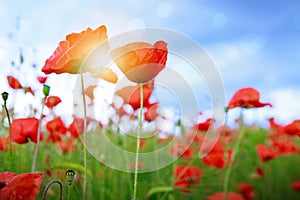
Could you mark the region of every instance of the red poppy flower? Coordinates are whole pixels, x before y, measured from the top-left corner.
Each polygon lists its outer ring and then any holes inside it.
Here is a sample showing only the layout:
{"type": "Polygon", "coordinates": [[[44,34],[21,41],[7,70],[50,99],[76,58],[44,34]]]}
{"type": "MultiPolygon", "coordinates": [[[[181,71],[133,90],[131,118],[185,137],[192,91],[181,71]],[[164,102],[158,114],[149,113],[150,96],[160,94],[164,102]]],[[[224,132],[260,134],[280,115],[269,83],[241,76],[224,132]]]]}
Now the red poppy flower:
{"type": "Polygon", "coordinates": [[[238,107],[245,108],[258,108],[266,106],[273,106],[269,103],[261,103],[260,100],[260,95],[258,91],[252,88],[242,88],[235,93],[231,99],[227,107],[227,109],[230,109],[238,107]]]}
{"type": "Polygon", "coordinates": [[[80,118],[74,117],[72,123],[69,125],[68,130],[71,134],[73,138],[78,138],[84,131],[84,119],[80,118]]]}
{"type": "Polygon", "coordinates": [[[204,122],[198,123],[196,126],[197,130],[202,131],[208,131],[209,128],[213,121],[214,120],[210,118],[208,119],[204,122]]]}
{"type": "Polygon", "coordinates": [[[19,81],[14,77],[12,76],[7,76],[8,83],[11,88],[16,89],[22,89],[23,88],[19,81]]]}
{"type": "MultiPolygon", "coordinates": [[[[202,158],[202,162],[204,165],[217,167],[218,168],[224,168],[226,165],[225,160],[224,151],[222,143],[218,140],[216,144],[214,146],[206,156],[202,158]]],[[[232,152],[231,150],[227,152],[227,160],[228,160],[227,164],[229,164],[232,152]]],[[[203,150],[203,152],[206,152],[208,150],[203,150]]]]}
{"type": "Polygon", "coordinates": [[[47,121],[46,128],[49,132],[49,139],[53,142],[61,141],[61,135],[65,135],[67,131],[67,129],[64,123],[61,118],[62,117],[55,117],[55,118],[48,122],[47,121]]]}
{"type": "Polygon", "coordinates": [[[263,176],[264,178],[264,172],[262,168],[256,168],[256,172],[258,176],[262,178],[263,176]]]}
{"type": "MultiPolygon", "coordinates": [[[[37,137],[39,125],[39,120],[35,118],[22,118],[18,119],[14,119],[11,124],[11,137],[12,141],[17,142],[15,143],[23,144],[28,142],[28,138],[30,138],[31,141],[35,143],[37,142],[37,137]]],[[[41,138],[42,140],[42,136],[41,134],[41,138]]]]}
{"type": "Polygon", "coordinates": [[[167,57],[168,51],[167,47],[167,43],[163,41],[158,41],[153,45],[148,43],[140,42],[136,42],[130,43],[124,46],[114,49],[111,53],[111,55],[117,65],[127,78],[133,82],[140,83],[144,83],[149,81],[153,79],[157,76],[159,72],[165,68],[167,57]]]}
{"type": "Polygon", "coordinates": [[[159,105],[159,103],[158,102],[148,105],[147,110],[144,114],[144,119],[149,122],[154,121],[159,115],[159,113],[157,112],[159,105]]]}
{"type": "Polygon", "coordinates": [[[35,200],[40,191],[40,186],[41,186],[44,175],[40,173],[31,173],[15,174],[11,172],[1,172],[0,175],[0,195],[1,199],[14,200],[21,200],[25,199],[30,200],[35,200]]]}
{"type": "Polygon", "coordinates": [[[277,156],[277,152],[274,149],[266,147],[265,145],[260,144],[256,146],[256,149],[258,153],[259,157],[262,161],[266,162],[270,160],[275,158],[277,156]]]}
{"type": "Polygon", "coordinates": [[[191,161],[194,155],[194,151],[192,147],[189,145],[188,145],[180,144],[180,143],[175,145],[170,148],[169,152],[171,156],[181,157],[188,162],[191,161]]]}
{"type": "Polygon", "coordinates": [[[32,88],[30,87],[24,87],[24,92],[27,93],[27,92],[32,94],[33,96],[34,94],[34,92],[32,88]]]}
{"type": "Polygon", "coordinates": [[[0,151],[6,151],[7,150],[9,146],[9,142],[8,138],[4,137],[0,137],[0,151]]]}
{"type": "Polygon", "coordinates": [[[284,127],[284,132],[289,135],[296,135],[300,136],[300,120],[294,120],[293,122],[289,124],[284,127]]]}
{"type": "MultiPolygon", "coordinates": [[[[67,73],[75,74],[80,73],[80,69],[81,65],[88,55],[97,47],[102,43],[107,42],[107,32],[105,26],[101,26],[94,30],[90,28],[80,33],[73,33],[66,36],[66,40],[60,42],[59,45],[54,52],[52,56],[47,59],[42,69],[45,74],[56,73],[56,74],[67,73]]],[[[111,70],[101,70],[101,74],[99,71],[99,67],[97,69],[102,78],[108,81],[115,82],[117,77],[111,70]]],[[[90,68],[91,66],[83,69],[81,72],[91,72],[95,70],[95,69],[90,68]]],[[[105,43],[103,51],[108,52],[109,45],[105,43]]]]}
{"type": "MultiPolygon", "coordinates": [[[[197,184],[199,184],[201,177],[203,173],[203,170],[196,166],[191,166],[179,165],[174,169],[173,173],[176,177],[176,181],[173,185],[177,188],[189,188],[197,184]]],[[[184,192],[188,192],[188,190],[181,190],[184,192]]]]}
{"type": "Polygon", "coordinates": [[[300,191],[300,181],[295,181],[294,182],[293,181],[291,185],[292,189],[300,191]]]}
{"type": "Polygon", "coordinates": [[[240,193],[242,193],[243,197],[248,200],[249,199],[253,199],[255,197],[254,188],[252,186],[247,183],[241,183],[239,184],[238,184],[237,188],[240,193]]]}
{"type": "MultiPolygon", "coordinates": [[[[121,89],[116,92],[116,95],[120,96],[123,100],[124,101],[123,104],[127,104],[131,105],[134,110],[138,109],[140,106],[140,94],[139,85],[135,85],[137,86],[128,86],[121,89]]],[[[150,96],[151,96],[153,91],[153,87],[152,83],[146,83],[142,85],[143,89],[143,106],[146,107],[147,107],[152,104],[149,103],[150,96]]]]}
{"type": "Polygon", "coordinates": [[[48,96],[45,103],[46,106],[51,109],[57,105],[61,102],[62,102],[60,98],[57,96],[48,96]]]}
{"type": "MultiPolygon", "coordinates": [[[[226,200],[245,200],[245,198],[240,194],[233,192],[229,192],[228,191],[226,200]]],[[[221,193],[216,193],[211,195],[206,198],[206,200],[223,200],[223,198],[224,194],[220,192],[221,193]]]]}
{"type": "Polygon", "coordinates": [[[296,153],[298,152],[298,148],[296,144],[295,144],[290,140],[281,140],[283,141],[273,139],[272,141],[273,147],[275,147],[279,155],[287,155],[291,154],[296,153]]]}
{"type": "Polygon", "coordinates": [[[41,84],[44,84],[46,82],[47,78],[47,76],[38,76],[37,79],[41,84]]]}
{"type": "Polygon", "coordinates": [[[74,145],[73,139],[69,138],[68,138],[64,140],[61,140],[59,143],[60,148],[63,153],[70,153],[74,152],[75,148],[75,143],[74,145]]]}

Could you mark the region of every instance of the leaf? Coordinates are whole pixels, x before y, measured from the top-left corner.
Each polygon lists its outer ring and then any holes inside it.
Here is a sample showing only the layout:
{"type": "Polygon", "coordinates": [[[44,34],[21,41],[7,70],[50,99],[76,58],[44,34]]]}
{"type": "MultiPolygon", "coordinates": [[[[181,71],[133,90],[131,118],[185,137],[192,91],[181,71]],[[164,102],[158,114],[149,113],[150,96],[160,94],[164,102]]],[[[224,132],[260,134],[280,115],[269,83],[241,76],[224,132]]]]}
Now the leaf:
{"type": "Polygon", "coordinates": [[[146,198],[148,198],[153,195],[158,193],[167,192],[167,193],[172,191],[173,189],[173,187],[167,186],[158,186],[160,187],[155,187],[150,189],[146,196],[146,198]]]}

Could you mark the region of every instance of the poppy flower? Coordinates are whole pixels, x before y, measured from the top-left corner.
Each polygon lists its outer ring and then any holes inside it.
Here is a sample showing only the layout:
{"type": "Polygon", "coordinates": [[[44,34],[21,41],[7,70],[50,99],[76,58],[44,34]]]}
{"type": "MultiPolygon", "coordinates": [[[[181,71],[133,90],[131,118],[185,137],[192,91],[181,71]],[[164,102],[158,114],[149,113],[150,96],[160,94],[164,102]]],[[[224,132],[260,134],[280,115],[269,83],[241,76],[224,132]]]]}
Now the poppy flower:
{"type": "Polygon", "coordinates": [[[41,84],[44,84],[46,82],[47,78],[47,76],[38,76],[37,79],[41,84]]]}
{"type": "MultiPolygon", "coordinates": [[[[176,177],[176,182],[175,180],[174,186],[177,188],[189,188],[197,184],[199,184],[201,177],[203,173],[203,170],[196,166],[191,166],[179,165],[174,169],[173,173],[176,177]]],[[[188,190],[183,189],[182,191],[184,192],[188,192],[188,190]]]]}
{"type": "Polygon", "coordinates": [[[52,109],[61,102],[62,102],[60,98],[57,96],[48,96],[46,100],[45,104],[48,108],[52,109]]]}
{"type": "Polygon", "coordinates": [[[169,150],[170,155],[172,156],[181,157],[186,161],[188,162],[192,160],[194,155],[194,151],[192,147],[190,145],[186,145],[178,143],[178,144],[171,146],[171,148],[169,150]]]}
{"type": "Polygon", "coordinates": [[[256,146],[256,149],[260,159],[265,162],[269,161],[269,160],[273,159],[277,156],[277,152],[274,149],[266,147],[265,145],[260,144],[256,146]]]}
{"type": "MultiPolygon", "coordinates": [[[[228,191],[226,200],[245,200],[245,198],[240,194],[233,192],[229,192],[228,191]]],[[[221,191],[220,193],[216,193],[211,195],[206,198],[206,200],[223,200],[223,197],[224,195],[221,191]]]]}
{"type": "Polygon", "coordinates": [[[277,151],[279,155],[287,155],[291,154],[296,153],[298,152],[298,148],[296,144],[295,144],[290,140],[277,140],[273,139],[272,142],[273,146],[277,151]]]}
{"type": "Polygon", "coordinates": [[[158,41],[153,45],[148,43],[140,42],[136,42],[130,43],[124,46],[112,50],[111,55],[114,61],[120,69],[130,81],[138,83],[144,83],[150,81],[156,77],[160,71],[164,69],[166,64],[168,51],[167,47],[167,43],[163,41],[158,41]]]}
{"type": "MultiPolygon", "coordinates": [[[[37,137],[39,125],[39,120],[35,118],[20,118],[18,119],[14,119],[11,124],[11,137],[12,141],[17,142],[15,143],[23,144],[28,142],[28,138],[30,138],[31,141],[35,143],[37,142],[37,137]]],[[[42,140],[42,136],[41,134],[41,138],[42,140]]]]}
{"type": "Polygon", "coordinates": [[[59,142],[59,146],[62,152],[65,153],[70,153],[74,152],[75,148],[75,143],[74,145],[73,139],[69,138],[68,138],[64,140],[62,140],[59,142]]]}
{"type": "Polygon", "coordinates": [[[89,86],[85,89],[84,90],[85,95],[87,95],[90,99],[91,100],[93,101],[95,97],[94,96],[94,92],[93,94],[94,89],[98,86],[95,85],[91,85],[93,86],[89,86]]]}
{"type": "Polygon", "coordinates": [[[34,92],[32,88],[30,87],[24,87],[24,92],[27,93],[32,93],[30,94],[34,95],[34,92]]]}
{"type": "Polygon", "coordinates": [[[284,127],[284,132],[289,135],[292,135],[290,136],[296,135],[300,136],[300,120],[294,120],[293,122],[285,126],[284,127]]]}
{"type": "Polygon", "coordinates": [[[20,200],[26,199],[29,200],[35,200],[40,191],[40,186],[41,186],[44,175],[41,173],[29,173],[17,174],[10,172],[1,172],[0,175],[0,195],[1,199],[20,200]]]}
{"type": "Polygon", "coordinates": [[[0,137],[0,151],[6,151],[7,150],[9,146],[9,142],[8,138],[4,137],[0,137]]]}
{"type": "MultiPolygon", "coordinates": [[[[72,33],[66,36],[66,40],[60,42],[58,46],[54,52],[52,56],[47,59],[44,66],[43,65],[42,71],[46,74],[54,73],[59,74],[64,73],[77,74],[81,72],[92,72],[93,68],[89,67],[80,68],[84,61],[91,52],[102,43],[103,43],[104,52],[108,52],[108,43],[106,44],[108,37],[106,27],[103,25],[94,30],[88,27],[86,30],[79,33],[72,33]]],[[[110,70],[100,70],[97,68],[98,74],[99,72],[102,78],[108,81],[115,80],[116,75],[110,70]],[[113,77],[110,76],[113,75],[113,77]]]]}
{"type": "Polygon", "coordinates": [[[196,126],[197,130],[200,131],[208,131],[209,128],[213,121],[213,120],[214,119],[210,118],[208,119],[204,122],[198,123],[196,126]]]}
{"type": "Polygon", "coordinates": [[[255,196],[254,189],[250,184],[246,183],[241,183],[239,184],[238,184],[237,188],[240,193],[242,194],[245,199],[250,200],[248,199],[253,199],[255,196]]]}
{"type": "Polygon", "coordinates": [[[67,131],[67,129],[64,123],[61,118],[62,117],[56,117],[50,121],[47,122],[46,127],[46,128],[49,132],[49,139],[53,142],[61,141],[61,135],[65,135],[67,131]]]}
{"type": "Polygon", "coordinates": [[[273,106],[269,103],[261,103],[260,100],[260,96],[259,92],[255,89],[251,88],[242,88],[235,93],[231,99],[227,107],[227,109],[230,109],[238,107],[245,108],[258,108],[266,106],[268,106],[272,107],[273,106]]]}
{"type": "Polygon", "coordinates": [[[144,119],[149,122],[154,121],[159,115],[159,113],[157,112],[159,105],[159,104],[157,101],[156,103],[150,104],[148,105],[147,110],[144,114],[144,119]]]}
{"type": "Polygon", "coordinates": [[[69,125],[68,130],[71,134],[73,138],[78,138],[84,131],[84,119],[80,118],[74,117],[72,123],[69,125]]]}
{"type": "MultiPolygon", "coordinates": [[[[123,104],[129,104],[135,110],[139,108],[140,108],[140,94],[139,85],[135,85],[137,86],[127,86],[121,89],[116,92],[116,95],[120,96],[123,100],[123,104]]],[[[153,87],[152,83],[146,83],[142,85],[143,89],[143,105],[144,107],[148,107],[150,105],[149,100],[151,96],[153,91],[153,87]]]]}
{"type": "Polygon", "coordinates": [[[300,181],[295,181],[294,182],[293,181],[291,185],[292,189],[300,191],[300,181]]]}
{"type": "Polygon", "coordinates": [[[7,76],[8,83],[11,88],[16,89],[22,89],[23,87],[19,81],[15,77],[11,76],[7,76]]]}
{"type": "MultiPolygon", "coordinates": [[[[223,146],[220,140],[218,140],[211,150],[208,152],[206,156],[202,158],[202,163],[207,166],[211,166],[219,168],[223,168],[230,164],[230,162],[232,154],[232,150],[228,150],[226,154],[223,147],[223,146]],[[226,161],[227,159],[227,163],[226,161]]],[[[204,152],[205,152],[209,151],[206,149],[201,150],[204,152]]],[[[201,147],[202,146],[199,146],[199,150],[201,147]]]]}
{"type": "Polygon", "coordinates": [[[264,172],[262,168],[256,168],[256,172],[258,176],[262,178],[263,176],[264,178],[264,172]]]}

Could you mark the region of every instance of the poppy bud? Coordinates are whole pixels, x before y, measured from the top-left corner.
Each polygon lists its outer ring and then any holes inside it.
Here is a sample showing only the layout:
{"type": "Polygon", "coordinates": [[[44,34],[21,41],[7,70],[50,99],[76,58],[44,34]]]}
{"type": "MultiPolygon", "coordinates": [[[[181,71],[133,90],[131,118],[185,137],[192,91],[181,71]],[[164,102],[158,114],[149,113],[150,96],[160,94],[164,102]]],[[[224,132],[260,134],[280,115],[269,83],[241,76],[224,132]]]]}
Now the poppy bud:
{"type": "Polygon", "coordinates": [[[6,101],[7,101],[8,97],[8,93],[7,92],[3,92],[2,95],[3,100],[6,101]]]}
{"type": "Polygon", "coordinates": [[[67,170],[66,173],[66,178],[68,182],[69,185],[72,185],[72,183],[75,178],[75,172],[72,170],[67,170]]]}
{"type": "Polygon", "coordinates": [[[43,94],[46,96],[48,96],[50,91],[50,86],[46,85],[44,85],[43,88],[43,94]]]}

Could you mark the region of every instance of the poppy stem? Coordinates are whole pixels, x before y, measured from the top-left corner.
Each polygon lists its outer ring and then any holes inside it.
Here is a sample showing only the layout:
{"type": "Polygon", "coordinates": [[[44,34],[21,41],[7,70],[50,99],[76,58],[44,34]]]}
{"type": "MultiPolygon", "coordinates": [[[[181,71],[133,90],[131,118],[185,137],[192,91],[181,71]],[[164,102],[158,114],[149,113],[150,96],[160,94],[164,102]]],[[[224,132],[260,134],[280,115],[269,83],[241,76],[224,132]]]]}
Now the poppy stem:
{"type": "Polygon", "coordinates": [[[39,126],[37,136],[37,140],[34,156],[32,168],[32,172],[33,174],[36,170],[37,159],[38,155],[40,139],[41,130],[42,126],[43,112],[44,109],[47,96],[49,95],[50,87],[46,85],[44,85],[43,88],[44,97],[42,101],[42,107],[40,116],[39,121],[39,126]]]}
{"type": "Polygon", "coordinates": [[[43,190],[42,199],[43,200],[47,199],[46,198],[47,192],[50,187],[55,183],[57,183],[59,185],[60,189],[60,200],[62,200],[62,193],[63,189],[62,184],[60,180],[54,180],[50,182],[46,185],[44,192],[43,190]]]}
{"type": "Polygon", "coordinates": [[[143,84],[141,83],[139,83],[140,95],[140,101],[139,118],[137,134],[136,155],[135,162],[135,169],[134,180],[134,184],[133,199],[131,200],[137,200],[137,191],[138,173],[138,167],[139,159],[140,141],[140,137],[142,128],[142,124],[143,104],[143,84]]]}
{"type": "Polygon", "coordinates": [[[7,92],[3,92],[2,95],[3,101],[4,99],[4,103],[3,107],[6,113],[8,120],[8,134],[9,132],[8,136],[9,138],[8,137],[9,141],[9,156],[8,160],[9,164],[9,168],[11,166],[12,152],[11,137],[11,121],[8,109],[7,108],[7,104],[8,94],[7,92]]]}
{"type": "Polygon", "coordinates": [[[233,164],[226,169],[224,180],[223,191],[223,200],[225,200],[227,199],[227,195],[229,187],[229,182],[232,169],[234,167],[234,163],[237,156],[239,152],[240,146],[242,145],[240,145],[245,135],[245,131],[246,133],[244,126],[243,117],[241,117],[242,119],[240,130],[240,133],[236,141],[232,150],[232,154],[231,161],[229,161],[233,164]]]}
{"type": "Polygon", "coordinates": [[[87,190],[87,160],[86,143],[86,134],[87,122],[86,117],[87,119],[86,102],[84,88],[84,86],[83,73],[80,73],[81,85],[82,94],[84,118],[84,125],[83,140],[83,144],[84,168],[84,172],[83,189],[83,194],[82,199],[84,199],[86,198],[87,190]]]}

